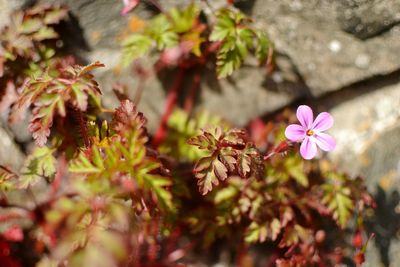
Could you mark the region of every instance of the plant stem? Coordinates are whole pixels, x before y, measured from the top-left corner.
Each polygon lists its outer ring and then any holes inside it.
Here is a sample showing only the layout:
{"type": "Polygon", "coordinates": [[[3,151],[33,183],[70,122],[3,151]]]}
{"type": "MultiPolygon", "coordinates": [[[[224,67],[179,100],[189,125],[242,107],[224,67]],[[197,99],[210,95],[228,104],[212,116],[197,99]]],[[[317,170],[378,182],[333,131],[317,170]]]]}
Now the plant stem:
{"type": "Polygon", "coordinates": [[[79,129],[80,127],[80,131],[85,147],[88,147],[90,144],[89,140],[88,131],[85,121],[85,119],[83,115],[81,110],[77,109],[75,109],[76,118],[78,123],[79,129]]]}
{"type": "Polygon", "coordinates": [[[196,92],[197,92],[200,86],[201,79],[201,75],[202,75],[201,71],[198,71],[194,74],[192,86],[189,90],[189,94],[187,96],[185,100],[184,106],[184,110],[188,113],[189,113],[192,111],[194,102],[196,96],[196,92]]]}
{"type": "Polygon", "coordinates": [[[178,96],[178,94],[182,86],[183,81],[184,79],[185,69],[183,68],[179,68],[177,75],[173,84],[168,94],[166,102],[166,106],[163,114],[161,120],[160,125],[154,136],[153,142],[152,142],[155,147],[157,147],[162,143],[165,138],[167,130],[167,123],[170,116],[175,106],[178,96]]]}

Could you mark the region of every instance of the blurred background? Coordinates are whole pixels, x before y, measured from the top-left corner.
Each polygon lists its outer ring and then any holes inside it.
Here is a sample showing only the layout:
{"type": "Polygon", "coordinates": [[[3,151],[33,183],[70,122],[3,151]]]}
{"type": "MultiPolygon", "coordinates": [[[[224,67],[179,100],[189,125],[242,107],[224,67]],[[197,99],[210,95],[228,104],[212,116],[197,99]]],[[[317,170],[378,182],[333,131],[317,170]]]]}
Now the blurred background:
{"type": "MultiPolygon", "coordinates": [[[[237,126],[247,125],[253,118],[270,116],[288,107],[294,107],[299,104],[307,104],[320,111],[325,110],[331,112],[335,119],[335,124],[330,132],[337,140],[337,150],[329,155],[338,168],[354,176],[360,175],[365,177],[370,191],[376,198],[378,204],[377,215],[368,222],[369,231],[377,235],[369,246],[365,266],[398,266],[400,257],[400,153],[400,0],[237,0],[234,5],[254,18],[257,25],[266,31],[274,45],[275,66],[271,74],[249,61],[230,78],[218,80],[211,69],[201,84],[202,90],[195,107],[221,116],[237,126]]],[[[98,60],[107,66],[97,74],[102,90],[106,93],[105,104],[112,109],[118,105],[118,101],[111,92],[112,87],[117,81],[126,84],[133,95],[138,82],[130,68],[120,68],[121,40],[132,31],[137,17],[148,18],[156,12],[148,5],[141,5],[127,16],[121,16],[122,0],[55,0],[39,1],[17,0],[0,0],[0,28],[6,24],[12,11],[38,3],[57,3],[67,5],[70,11],[67,23],[62,25],[64,47],[84,62],[92,62],[98,60]]],[[[1,126],[0,131],[0,144],[3,150],[11,153],[0,153],[0,163],[19,168],[24,157],[18,145],[31,139],[26,130],[26,122],[10,127],[5,125],[5,115],[1,126]]],[[[167,77],[153,77],[147,81],[139,107],[149,119],[151,132],[158,125],[165,103],[167,77]]],[[[159,0],[160,4],[166,9],[179,5],[187,5],[191,0],[159,0]]],[[[225,4],[226,0],[214,0],[210,3],[215,7],[225,4]]]]}

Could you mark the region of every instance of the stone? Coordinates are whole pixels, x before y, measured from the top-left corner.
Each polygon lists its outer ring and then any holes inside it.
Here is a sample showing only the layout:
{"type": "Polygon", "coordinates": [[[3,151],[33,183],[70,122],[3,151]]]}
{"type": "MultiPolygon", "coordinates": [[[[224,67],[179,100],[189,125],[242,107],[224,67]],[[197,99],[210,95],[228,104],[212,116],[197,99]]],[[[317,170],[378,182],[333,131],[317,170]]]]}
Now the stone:
{"type": "MultiPolygon", "coordinates": [[[[339,90],[354,83],[379,75],[387,75],[399,69],[400,64],[398,52],[400,48],[400,40],[399,35],[400,25],[392,25],[391,29],[381,34],[376,33],[374,38],[362,40],[347,32],[343,31],[339,17],[346,13],[348,9],[339,8],[339,0],[333,1],[323,1],[311,0],[307,1],[289,0],[276,1],[272,0],[254,1],[251,10],[255,21],[259,22],[261,27],[265,28],[274,44],[277,51],[288,56],[292,61],[301,77],[310,89],[313,96],[317,97],[333,91],[339,90]]],[[[388,12],[397,18],[399,12],[395,11],[400,2],[387,0],[388,1],[368,1],[372,2],[382,2],[365,11],[363,18],[369,19],[369,12],[376,13],[388,12]]],[[[368,2],[364,0],[359,2],[368,2]]]]}
{"type": "Polygon", "coordinates": [[[1,150],[0,157],[0,165],[5,166],[9,168],[14,171],[18,172],[22,165],[24,159],[24,155],[14,141],[13,137],[3,128],[1,124],[0,125],[0,146],[1,150]]]}
{"type": "Polygon", "coordinates": [[[352,34],[358,38],[363,39],[371,38],[380,34],[383,32],[388,30],[400,22],[400,2],[396,0],[338,0],[337,15],[337,20],[342,30],[352,34]]]}
{"type": "Polygon", "coordinates": [[[337,140],[337,148],[329,156],[339,170],[347,173],[354,177],[359,175],[364,176],[369,193],[372,193],[377,203],[377,208],[371,217],[367,217],[366,225],[369,232],[376,235],[367,251],[367,266],[380,266],[375,262],[380,262],[388,266],[395,266],[400,260],[399,252],[400,246],[399,236],[400,232],[400,113],[400,80],[395,74],[384,80],[376,80],[354,86],[320,101],[320,104],[331,106],[330,111],[336,121],[330,132],[337,140]]]}
{"type": "Polygon", "coordinates": [[[306,87],[298,80],[298,77],[292,77],[295,81],[290,81],[290,77],[278,71],[272,76],[268,77],[263,69],[256,66],[244,66],[233,74],[231,78],[218,80],[211,75],[207,76],[209,80],[204,83],[201,92],[201,100],[198,109],[205,109],[213,114],[217,114],[226,119],[236,126],[244,126],[255,117],[270,113],[284,107],[296,99],[306,95],[306,87]]]}
{"type": "Polygon", "coordinates": [[[23,0],[15,0],[11,1],[7,0],[0,0],[0,29],[2,28],[9,23],[10,19],[10,15],[13,11],[22,7],[25,3],[25,1],[23,0]]]}

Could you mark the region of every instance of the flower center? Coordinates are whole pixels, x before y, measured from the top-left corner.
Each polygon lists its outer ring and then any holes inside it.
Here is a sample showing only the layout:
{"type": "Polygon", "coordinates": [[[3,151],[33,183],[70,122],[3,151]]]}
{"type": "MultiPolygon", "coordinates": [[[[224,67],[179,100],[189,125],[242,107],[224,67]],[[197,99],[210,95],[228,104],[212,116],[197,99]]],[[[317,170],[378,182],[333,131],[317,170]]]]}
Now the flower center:
{"type": "Polygon", "coordinates": [[[311,130],[307,130],[306,134],[307,136],[311,136],[314,135],[314,131],[310,129],[311,130]]]}

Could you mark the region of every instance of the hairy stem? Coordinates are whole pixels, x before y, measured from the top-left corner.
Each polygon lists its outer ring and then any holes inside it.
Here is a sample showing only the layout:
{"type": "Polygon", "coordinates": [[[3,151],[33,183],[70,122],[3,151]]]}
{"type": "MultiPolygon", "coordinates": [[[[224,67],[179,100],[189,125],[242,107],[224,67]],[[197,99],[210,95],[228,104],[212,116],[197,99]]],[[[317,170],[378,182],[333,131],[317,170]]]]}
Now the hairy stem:
{"type": "Polygon", "coordinates": [[[85,147],[87,147],[90,145],[88,131],[86,123],[86,121],[81,110],[76,109],[74,113],[77,121],[84,144],[85,147]]]}

